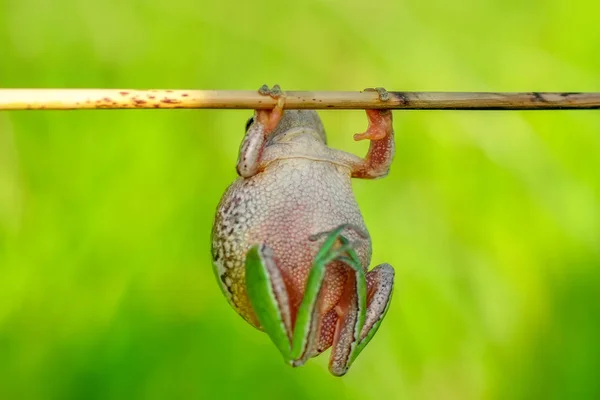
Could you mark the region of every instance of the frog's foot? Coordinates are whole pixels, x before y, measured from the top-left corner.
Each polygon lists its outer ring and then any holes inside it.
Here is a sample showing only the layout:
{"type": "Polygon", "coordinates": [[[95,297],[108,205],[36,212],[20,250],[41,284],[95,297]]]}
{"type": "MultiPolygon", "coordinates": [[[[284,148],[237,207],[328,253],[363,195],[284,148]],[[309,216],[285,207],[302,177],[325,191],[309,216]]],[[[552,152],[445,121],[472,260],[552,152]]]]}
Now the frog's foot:
{"type": "Polygon", "coordinates": [[[358,141],[366,139],[373,140],[380,140],[386,138],[393,129],[392,124],[392,114],[391,110],[371,110],[365,110],[368,118],[368,129],[363,133],[354,134],[354,139],[358,141]]]}
{"type": "Polygon", "coordinates": [[[283,108],[285,104],[285,94],[277,84],[270,88],[266,85],[262,85],[257,92],[262,95],[271,97],[277,100],[276,106],[271,110],[256,110],[256,120],[265,126],[265,133],[270,133],[276,128],[283,115],[283,108]]]}

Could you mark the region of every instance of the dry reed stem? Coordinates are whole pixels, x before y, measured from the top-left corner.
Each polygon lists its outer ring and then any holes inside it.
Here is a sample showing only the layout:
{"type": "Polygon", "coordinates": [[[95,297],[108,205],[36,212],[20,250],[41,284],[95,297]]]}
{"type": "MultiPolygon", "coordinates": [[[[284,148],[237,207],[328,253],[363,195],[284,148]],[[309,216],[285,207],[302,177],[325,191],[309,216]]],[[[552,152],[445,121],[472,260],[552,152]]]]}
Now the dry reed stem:
{"type": "MultiPolygon", "coordinates": [[[[382,100],[378,92],[372,91],[353,92],[319,91],[285,91],[285,108],[292,109],[389,109],[438,110],[547,110],[570,109],[600,109],[600,93],[533,92],[523,93],[451,92],[409,92],[389,91],[387,100],[382,100]]],[[[0,89],[0,110],[69,110],[92,109],[267,109],[275,106],[276,100],[255,91],[208,90],[143,90],[121,89],[0,89]]]]}

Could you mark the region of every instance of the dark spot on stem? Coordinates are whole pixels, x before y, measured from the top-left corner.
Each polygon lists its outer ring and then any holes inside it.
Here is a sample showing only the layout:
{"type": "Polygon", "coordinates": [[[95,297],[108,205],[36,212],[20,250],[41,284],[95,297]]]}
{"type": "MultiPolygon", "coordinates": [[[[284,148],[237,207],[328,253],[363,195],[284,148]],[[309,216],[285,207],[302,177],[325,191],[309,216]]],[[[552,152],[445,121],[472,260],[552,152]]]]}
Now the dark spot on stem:
{"type": "Polygon", "coordinates": [[[542,102],[546,102],[546,99],[538,92],[532,92],[532,94],[534,98],[535,101],[542,102]]]}
{"type": "Polygon", "coordinates": [[[401,102],[401,104],[406,106],[410,104],[410,101],[407,95],[403,92],[388,92],[388,94],[389,94],[397,100],[401,102]]]}

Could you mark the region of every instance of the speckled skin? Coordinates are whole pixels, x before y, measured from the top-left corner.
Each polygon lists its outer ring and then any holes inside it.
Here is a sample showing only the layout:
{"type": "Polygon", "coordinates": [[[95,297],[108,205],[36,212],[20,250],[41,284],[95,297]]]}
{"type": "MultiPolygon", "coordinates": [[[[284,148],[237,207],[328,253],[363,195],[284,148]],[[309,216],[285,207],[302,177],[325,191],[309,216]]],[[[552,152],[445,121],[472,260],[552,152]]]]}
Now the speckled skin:
{"type": "MultiPolygon", "coordinates": [[[[213,229],[212,252],[214,270],[224,294],[235,310],[253,326],[261,328],[247,296],[245,284],[245,254],[251,245],[265,244],[273,250],[275,262],[282,274],[290,301],[292,321],[302,299],[311,264],[324,239],[311,240],[312,235],[331,230],[343,224],[352,224],[356,229],[345,229],[344,234],[352,243],[366,272],[371,260],[371,240],[352,190],[351,177],[373,179],[387,175],[394,153],[394,143],[390,112],[368,111],[369,128],[365,134],[356,135],[355,139],[372,139],[366,159],[327,147],[325,132],[317,113],[311,110],[286,110],[283,115],[257,110],[241,145],[237,168],[240,177],[228,188],[218,206],[213,229]]],[[[337,319],[345,312],[340,305],[352,282],[352,272],[346,265],[336,261],[328,266],[322,291],[323,299],[319,312],[322,316],[321,333],[317,348],[312,350],[315,355],[332,345],[337,319]]],[[[372,286],[372,277],[366,281],[372,286]]]]}

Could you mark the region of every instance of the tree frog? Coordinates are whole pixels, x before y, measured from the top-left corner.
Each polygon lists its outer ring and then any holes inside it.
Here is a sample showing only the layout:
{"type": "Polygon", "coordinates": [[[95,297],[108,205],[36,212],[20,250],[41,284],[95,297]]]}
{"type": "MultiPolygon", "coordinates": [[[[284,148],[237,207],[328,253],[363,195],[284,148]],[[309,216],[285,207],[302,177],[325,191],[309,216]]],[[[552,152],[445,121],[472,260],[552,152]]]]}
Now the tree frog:
{"type": "MultiPolygon", "coordinates": [[[[393,289],[394,269],[388,264],[381,264],[368,271],[372,253],[371,240],[351,187],[351,178],[374,179],[388,175],[395,149],[391,110],[366,110],[369,124],[366,132],[354,135],[355,140],[371,140],[365,159],[328,147],[325,130],[315,110],[284,110],[286,96],[277,85],[271,89],[264,85],[258,92],[277,99],[277,105],[271,110],[256,110],[247,123],[237,162],[238,179],[229,186],[218,205],[212,232],[213,269],[223,293],[232,307],[250,324],[266,333],[290,365],[299,366],[331,347],[329,370],[334,376],[342,376],[377,331],[389,307],[393,289]]],[[[378,90],[383,101],[386,92],[378,90]]]]}

